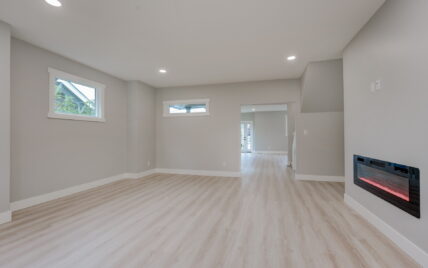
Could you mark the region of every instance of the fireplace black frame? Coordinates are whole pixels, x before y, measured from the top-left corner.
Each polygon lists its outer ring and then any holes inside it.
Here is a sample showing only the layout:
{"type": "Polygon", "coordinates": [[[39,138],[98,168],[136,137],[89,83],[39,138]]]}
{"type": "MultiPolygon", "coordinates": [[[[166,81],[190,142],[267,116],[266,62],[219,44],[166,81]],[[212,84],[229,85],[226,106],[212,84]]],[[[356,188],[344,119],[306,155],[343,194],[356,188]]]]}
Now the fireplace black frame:
{"type": "Polygon", "coordinates": [[[408,166],[390,162],[388,162],[358,155],[354,155],[354,184],[359,186],[377,196],[403,210],[419,219],[420,217],[420,172],[418,168],[408,166]],[[366,182],[360,179],[357,171],[358,165],[365,165],[369,167],[408,178],[409,182],[409,202],[396,196],[366,182]]]}

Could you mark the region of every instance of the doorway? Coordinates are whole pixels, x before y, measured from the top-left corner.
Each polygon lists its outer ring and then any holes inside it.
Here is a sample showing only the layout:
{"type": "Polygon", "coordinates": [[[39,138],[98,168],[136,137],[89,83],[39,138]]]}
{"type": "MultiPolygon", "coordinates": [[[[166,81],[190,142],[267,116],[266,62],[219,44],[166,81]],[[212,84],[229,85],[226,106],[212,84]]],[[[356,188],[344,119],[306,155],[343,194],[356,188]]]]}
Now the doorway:
{"type": "Polygon", "coordinates": [[[255,160],[272,161],[281,161],[288,167],[288,153],[290,152],[289,139],[291,130],[289,126],[288,104],[257,104],[255,105],[241,105],[240,126],[241,158],[241,171],[248,170],[254,167],[255,160]]]}

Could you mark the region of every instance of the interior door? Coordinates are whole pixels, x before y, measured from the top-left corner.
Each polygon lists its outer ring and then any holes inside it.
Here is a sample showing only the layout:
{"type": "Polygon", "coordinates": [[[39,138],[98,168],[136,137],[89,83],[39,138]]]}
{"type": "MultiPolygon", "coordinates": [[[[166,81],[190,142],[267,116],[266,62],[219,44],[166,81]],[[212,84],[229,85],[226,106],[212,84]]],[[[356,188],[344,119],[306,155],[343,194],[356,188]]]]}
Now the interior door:
{"type": "Polygon", "coordinates": [[[252,122],[248,121],[242,121],[241,124],[241,152],[244,153],[249,153],[253,152],[253,142],[254,138],[253,131],[253,126],[252,122]]]}

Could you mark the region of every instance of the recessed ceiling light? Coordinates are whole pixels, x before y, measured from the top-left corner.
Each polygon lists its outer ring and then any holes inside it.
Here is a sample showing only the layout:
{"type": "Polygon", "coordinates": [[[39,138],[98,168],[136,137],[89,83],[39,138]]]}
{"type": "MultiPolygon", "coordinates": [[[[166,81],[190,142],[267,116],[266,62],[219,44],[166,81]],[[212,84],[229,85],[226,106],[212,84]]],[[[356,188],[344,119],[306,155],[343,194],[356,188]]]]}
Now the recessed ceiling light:
{"type": "Polygon", "coordinates": [[[62,3],[58,0],[45,0],[45,2],[55,7],[61,7],[62,5],[62,3]]]}
{"type": "Polygon", "coordinates": [[[163,74],[167,73],[167,70],[162,68],[160,70],[159,68],[159,73],[162,73],[163,74]]]}
{"type": "Polygon", "coordinates": [[[292,56],[288,56],[287,59],[289,61],[293,61],[297,59],[298,58],[294,55],[290,55],[292,56]]]}

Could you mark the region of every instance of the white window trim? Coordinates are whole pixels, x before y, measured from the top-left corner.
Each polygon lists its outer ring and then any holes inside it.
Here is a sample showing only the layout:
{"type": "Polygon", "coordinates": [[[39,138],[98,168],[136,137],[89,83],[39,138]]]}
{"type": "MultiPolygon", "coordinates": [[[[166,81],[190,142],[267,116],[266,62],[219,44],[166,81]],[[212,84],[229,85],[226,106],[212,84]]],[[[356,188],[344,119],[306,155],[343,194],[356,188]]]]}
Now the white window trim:
{"type": "Polygon", "coordinates": [[[106,122],[105,115],[105,90],[106,86],[100,83],[96,82],[74,75],[52,68],[48,68],[49,76],[49,109],[48,118],[59,119],[77,120],[86,121],[102,122],[106,122]],[[94,117],[81,115],[65,114],[55,112],[55,86],[56,78],[60,78],[84,85],[96,88],[97,114],[98,116],[94,117]]]}
{"type": "Polygon", "coordinates": [[[210,109],[209,104],[210,100],[208,99],[193,99],[189,100],[182,100],[164,101],[163,104],[163,116],[166,117],[185,117],[202,116],[206,116],[210,115],[210,109]],[[174,105],[176,104],[205,104],[207,112],[201,113],[186,113],[178,114],[180,113],[175,114],[169,113],[169,107],[170,105],[174,105]]]}

